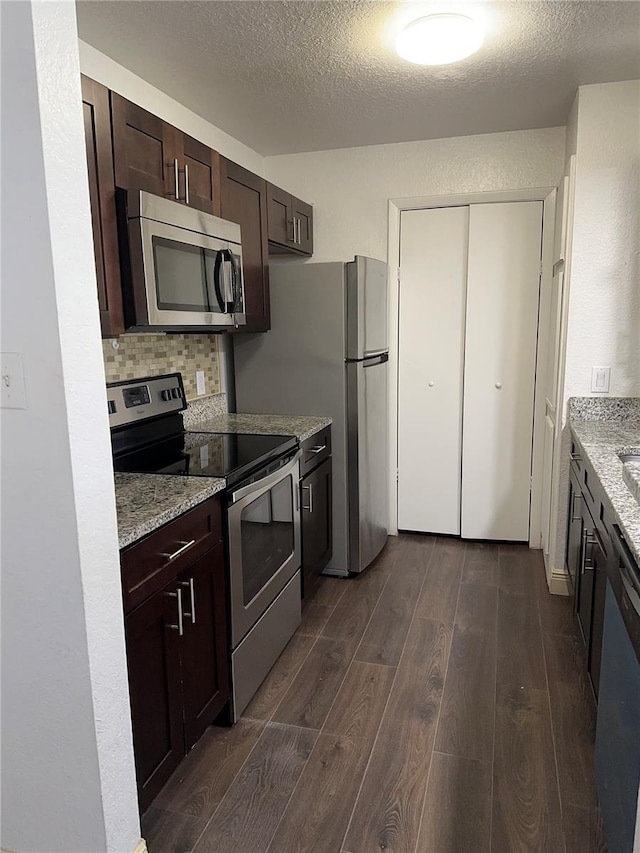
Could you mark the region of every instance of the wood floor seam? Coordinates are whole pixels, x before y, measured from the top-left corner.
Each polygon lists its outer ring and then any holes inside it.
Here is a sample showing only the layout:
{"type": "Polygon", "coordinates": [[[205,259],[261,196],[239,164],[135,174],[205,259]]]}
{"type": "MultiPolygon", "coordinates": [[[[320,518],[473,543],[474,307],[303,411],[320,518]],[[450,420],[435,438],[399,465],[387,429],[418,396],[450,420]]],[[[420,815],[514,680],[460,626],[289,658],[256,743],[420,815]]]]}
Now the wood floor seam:
{"type": "MultiPolygon", "coordinates": [[[[455,632],[455,623],[459,601],[463,575],[461,570],[458,586],[458,591],[454,613],[449,651],[438,709],[431,753],[427,774],[427,778],[421,805],[420,818],[418,824],[414,853],[419,853],[418,848],[421,834],[425,808],[433,764],[433,756],[435,745],[437,742],[443,703],[451,661],[451,653],[455,632]]],[[[462,571],[464,568],[464,557],[466,553],[466,543],[462,559],[462,571]]]]}
{"type": "Polygon", "coordinates": [[[435,548],[433,546],[431,551],[424,575],[415,603],[408,630],[405,636],[398,664],[395,669],[394,677],[391,684],[375,737],[373,741],[364,772],[362,776],[343,838],[343,841],[347,838],[353,821],[353,819],[366,777],[370,767],[372,757],[376,748],[385,716],[393,694],[393,690],[397,680],[398,670],[401,661],[405,652],[409,635],[415,619],[415,615],[420,595],[422,591],[427,573],[432,559],[435,548]]]}

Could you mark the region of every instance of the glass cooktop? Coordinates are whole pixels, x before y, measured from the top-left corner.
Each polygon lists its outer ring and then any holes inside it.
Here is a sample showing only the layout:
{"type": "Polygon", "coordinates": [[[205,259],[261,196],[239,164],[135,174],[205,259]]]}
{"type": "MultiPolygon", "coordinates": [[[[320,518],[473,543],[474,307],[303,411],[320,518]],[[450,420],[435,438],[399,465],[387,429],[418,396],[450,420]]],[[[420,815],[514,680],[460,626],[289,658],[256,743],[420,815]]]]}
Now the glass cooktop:
{"type": "Polygon", "coordinates": [[[258,469],[268,467],[270,463],[297,447],[297,439],[291,436],[244,434],[220,434],[184,432],[157,441],[150,445],[121,454],[114,458],[114,471],[129,473],[150,473],[218,477],[225,478],[228,484],[234,484],[258,469]]]}

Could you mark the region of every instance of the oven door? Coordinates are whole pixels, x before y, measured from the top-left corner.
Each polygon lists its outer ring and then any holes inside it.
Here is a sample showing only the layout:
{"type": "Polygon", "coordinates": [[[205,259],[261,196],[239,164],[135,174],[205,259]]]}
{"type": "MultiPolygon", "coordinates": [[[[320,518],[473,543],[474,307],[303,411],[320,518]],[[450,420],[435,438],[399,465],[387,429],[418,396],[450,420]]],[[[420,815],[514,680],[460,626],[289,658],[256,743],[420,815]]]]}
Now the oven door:
{"type": "Polygon", "coordinates": [[[136,326],[162,329],[203,328],[238,326],[245,323],[244,296],[241,249],[237,244],[151,219],[140,217],[129,220],[129,237],[136,326]]]}
{"type": "Polygon", "coordinates": [[[293,459],[278,470],[257,481],[228,492],[228,529],[230,577],[232,649],[238,645],[301,566],[300,511],[298,493],[300,452],[293,459]]]}

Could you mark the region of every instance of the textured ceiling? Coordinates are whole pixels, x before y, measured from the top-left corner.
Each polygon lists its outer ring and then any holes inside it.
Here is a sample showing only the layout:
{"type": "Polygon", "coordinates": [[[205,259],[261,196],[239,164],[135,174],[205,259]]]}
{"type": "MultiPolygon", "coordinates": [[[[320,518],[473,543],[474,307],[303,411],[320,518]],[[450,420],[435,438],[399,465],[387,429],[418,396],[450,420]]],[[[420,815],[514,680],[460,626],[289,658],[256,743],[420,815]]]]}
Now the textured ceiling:
{"type": "Polygon", "coordinates": [[[78,25],[81,38],[211,122],[264,155],[562,125],[566,120],[577,85],[640,78],[640,1],[556,0],[457,3],[387,2],[380,0],[305,0],[265,2],[250,0],[188,0],[88,0],[78,3],[78,25]],[[487,27],[486,42],[476,55],[455,65],[427,68],[404,63],[393,51],[394,35],[404,22],[444,8],[483,17],[487,27]]]}

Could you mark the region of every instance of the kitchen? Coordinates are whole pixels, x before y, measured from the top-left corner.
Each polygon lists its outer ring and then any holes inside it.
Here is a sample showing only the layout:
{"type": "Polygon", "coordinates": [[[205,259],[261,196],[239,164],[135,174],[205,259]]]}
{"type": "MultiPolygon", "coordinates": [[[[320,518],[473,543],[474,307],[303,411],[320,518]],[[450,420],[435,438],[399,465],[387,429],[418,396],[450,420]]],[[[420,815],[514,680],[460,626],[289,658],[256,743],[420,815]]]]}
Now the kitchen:
{"type": "MultiPolygon", "coordinates": [[[[49,207],[27,210],[31,238],[37,232],[46,246],[56,237],[50,255],[33,258],[34,281],[66,283],[52,302],[54,290],[34,304],[34,291],[10,290],[3,313],[28,298],[29,337],[39,354],[34,368],[25,364],[30,411],[20,411],[20,430],[11,440],[13,448],[22,448],[20,474],[25,494],[9,492],[3,509],[9,529],[21,531],[21,549],[28,549],[28,566],[42,565],[42,571],[21,577],[7,625],[10,637],[24,637],[17,620],[36,620],[17,659],[34,693],[21,704],[25,735],[14,738],[20,744],[30,740],[39,757],[39,774],[83,757],[83,773],[62,772],[68,801],[87,802],[86,820],[78,821],[76,841],[68,840],[67,849],[105,849],[100,833],[116,839],[130,838],[137,823],[130,748],[125,741],[128,724],[126,675],[122,665],[122,629],[116,618],[120,594],[109,436],[98,415],[104,408],[104,392],[94,377],[104,375],[95,319],[95,297],[85,289],[94,267],[87,215],[80,225],[77,210],[86,208],[86,199],[63,168],[64,183],[48,185],[62,149],[78,173],[85,157],[81,131],[69,142],[69,126],[78,131],[77,100],[66,105],[61,93],[52,111],[45,100],[25,124],[12,152],[16,175],[7,174],[5,188],[16,182],[13,198],[25,198],[18,179],[27,180],[16,164],[30,162],[29,181],[47,180],[49,207]],[[70,635],[50,650],[65,653],[75,630],[77,650],[62,673],[52,663],[36,666],[48,658],[38,641],[37,624],[50,639],[63,621],[70,635]],[[27,534],[28,513],[18,514],[28,494],[32,513],[35,494],[46,496],[40,537],[27,534]],[[52,696],[46,725],[36,709],[44,709],[39,689],[55,670],[60,695],[52,696]],[[102,786],[112,815],[101,831],[96,798],[102,786]],[[38,548],[68,565],[69,576],[45,570],[50,560],[38,548]],[[47,431],[48,455],[36,454],[44,427],[47,431]],[[53,372],[34,385],[47,360],[53,372]],[[51,121],[50,134],[41,133],[39,122],[51,121]],[[32,475],[23,461],[35,455],[32,475]],[[65,714],[51,715],[58,701],[65,714]],[[45,601],[52,605],[48,616],[42,613],[45,601]],[[69,725],[74,732],[74,749],[69,742],[69,725]],[[38,608],[22,607],[35,598],[38,608]],[[76,237],[82,227],[87,240],[76,237]]],[[[557,125],[549,129],[470,136],[413,143],[281,155],[268,158],[268,179],[314,204],[314,261],[348,259],[355,253],[386,259],[389,200],[557,186],[564,172],[565,130],[557,125]],[[339,199],[331,187],[340,186],[339,199]]],[[[638,396],[636,283],[632,264],[636,199],[633,190],[635,88],[630,83],[584,87],[566,128],[567,154],[578,153],[571,277],[582,285],[572,290],[566,349],[565,397],[589,395],[592,365],[612,365],[611,396],[638,396]],[[616,213],[604,224],[600,204],[603,197],[616,213]]],[[[200,118],[171,101],[171,116],[159,92],[81,43],[80,70],[169,121],[255,173],[261,171],[256,155],[241,144],[195,130],[200,118]]],[[[62,10],[50,21],[34,6],[35,46],[33,29],[23,23],[18,33],[32,45],[26,53],[44,80],[70,79],[64,67],[49,68],[43,43],[55,32],[56,55],[73,56],[78,49],[72,12],[62,10]]],[[[11,339],[3,328],[7,351],[30,351],[24,338],[11,339]]],[[[53,799],[42,798],[43,825],[57,826],[49,805],[53,799]]],[[[36,92],[32,71],[21,96],[36,92]]],[[[24,245],[17,230],[4,245],[24,245]]],[[[7,460],[8,483],[19,473],[7,460]]],[[[24,842],[24,849],[44,849],[34,840],[24,842]]],[[[132,844],[112,843],[110,849],[134,849],[132,844]]],[[[15,229],[22,214],[15,208],[15,229]]]]}

